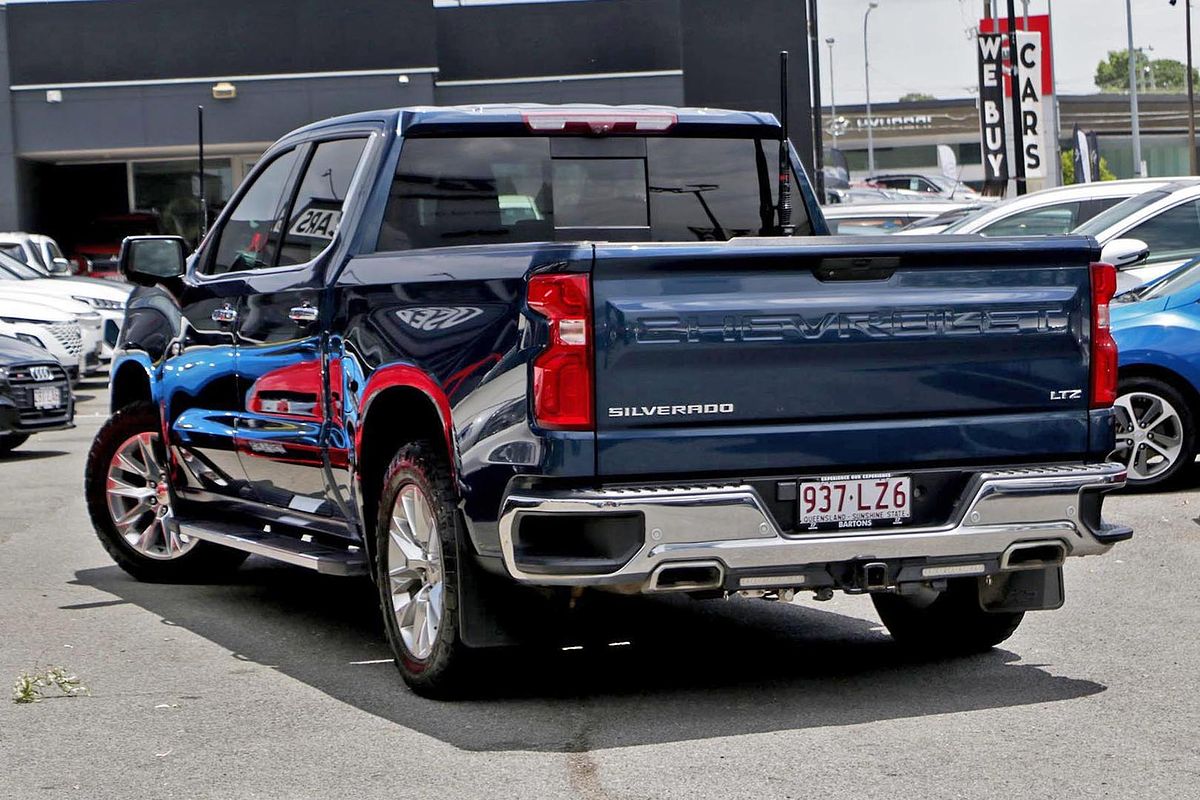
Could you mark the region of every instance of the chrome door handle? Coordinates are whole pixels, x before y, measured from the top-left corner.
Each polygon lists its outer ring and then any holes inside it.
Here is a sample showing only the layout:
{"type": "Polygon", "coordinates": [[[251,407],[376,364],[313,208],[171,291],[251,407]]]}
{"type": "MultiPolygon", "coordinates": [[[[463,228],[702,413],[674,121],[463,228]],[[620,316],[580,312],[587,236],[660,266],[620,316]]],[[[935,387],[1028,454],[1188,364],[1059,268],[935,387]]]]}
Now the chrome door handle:
{"type": "Polygon", "coordinates": [[[314,322],[318,319],[319,313],[317,308],[308,304],[292,308],[289,313],[289,319],[299,324],[304,325],[314,322]]]}
{"type": "Polygon", "coordinates": [[[228,304],[224,306],[213,310],[211,316],[212,321],[224,324],[233,323],[237,318],[237,310],[228,304]]]}

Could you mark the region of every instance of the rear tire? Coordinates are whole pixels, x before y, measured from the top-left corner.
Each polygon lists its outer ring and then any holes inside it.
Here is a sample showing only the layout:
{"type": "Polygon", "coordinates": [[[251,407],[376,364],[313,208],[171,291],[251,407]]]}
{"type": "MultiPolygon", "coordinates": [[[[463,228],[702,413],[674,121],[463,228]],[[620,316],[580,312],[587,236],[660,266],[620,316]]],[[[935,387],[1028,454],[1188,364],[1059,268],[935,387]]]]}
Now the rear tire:
{"type": "Polygon", "coordinates": [[[1117,448],[1109,457],[1127,465],[1127,485],[1134,489],[1166,486],[1180,479],[1194,461],[1196,452],[1196,428],[1195,417],[1186,397],[1171,384],[1154,378],[1136,377],[1121,379],[1116,402],[1117,448]]]}
{"type": "Polygon", "coordinates": [[[381,491],[374,543],[377,582],[386,632],[396,665],[406,683],[416,693],[426,697],[447,698],[460,693],[472,654],[462,641],[459,628],[459,608],[461,597],[458,545],[464,536],[448,462],[441,447],[427,441],[420,441],[401,447],[386,472],[381,491]]]}
{"type": "Polygon", "coordinates": [[[4,434],[0,436],[0,456],[6,455],[14,449],[25,443],[29,439],[29,434],[4,434]]]}
{"type": "Polygon", "coordinates": [[[896,594],[872,593],[872,600],[882,621],[895,641],[906,648],[939,656],[967,655],[986,651],[1009,638],[1016,630],[1024,616],[1023,612],[986,612],[980,606],[976,578],[950,580],[947,589],[939,594],[932,602],[924,603],[917,599],[896,594]]]}
{"type": "Polygon", "coordinates": [[[118,565],[137,580],[148,582],[185,583],[204,581],[236,568],[249,554],[207,542],[191,539],[179,533],[172,509],[166,453],[162,443],[159,411],[153,404],[142,402],[120,409],[103,425],[94,440],[85,466],[85,496],[90,517],[100,542],[118,565]]]}

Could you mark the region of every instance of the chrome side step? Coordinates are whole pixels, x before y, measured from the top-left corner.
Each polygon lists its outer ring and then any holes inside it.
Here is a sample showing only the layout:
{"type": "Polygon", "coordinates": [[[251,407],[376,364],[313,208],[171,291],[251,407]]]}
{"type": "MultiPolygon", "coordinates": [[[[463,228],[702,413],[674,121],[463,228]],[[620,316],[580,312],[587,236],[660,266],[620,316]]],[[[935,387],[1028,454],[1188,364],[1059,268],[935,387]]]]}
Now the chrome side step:
{"type": "Polygon", "coordinates": [[[369,574],[366,555],[360,548],[339,548],[315,542],[307,542],[297,538],[215,521],[178,520],[180,533],[189,537],[211,542],[290,564],[314,570],[323,574],[338,576],[356,576],[369,574]]]}

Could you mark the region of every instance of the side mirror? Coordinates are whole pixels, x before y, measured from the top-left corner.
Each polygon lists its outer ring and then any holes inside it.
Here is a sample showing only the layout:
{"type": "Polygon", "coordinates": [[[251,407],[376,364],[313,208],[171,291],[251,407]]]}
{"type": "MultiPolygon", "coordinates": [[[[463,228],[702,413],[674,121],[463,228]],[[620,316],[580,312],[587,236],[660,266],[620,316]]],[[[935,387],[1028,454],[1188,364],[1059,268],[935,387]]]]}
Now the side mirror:
{"type": "Polygon", "coordinates": [[[119,259],[119,272],[128,280],[139,285],[152,286],[168,279],[182,277],[186,268],[187,244],[181,236],[136,236],[125,238],[122,242],[119,259]]]}
{"type": "Polygon", "coordinates": [[[71,274],[71,264],[66,258],[60,257],[52,260],[50,267],[50,273],[54,276],[66,276],[71,274]]]}
{"type": "Polygon", "coordinates": [[[1120,238],[1113,240],[1103,247],[1101,257],[1103,262],[1111,264],[1118,270],[1126,269],[1146,260],[1150,254],[1149,246],[1141,240],[1120,238]]]}

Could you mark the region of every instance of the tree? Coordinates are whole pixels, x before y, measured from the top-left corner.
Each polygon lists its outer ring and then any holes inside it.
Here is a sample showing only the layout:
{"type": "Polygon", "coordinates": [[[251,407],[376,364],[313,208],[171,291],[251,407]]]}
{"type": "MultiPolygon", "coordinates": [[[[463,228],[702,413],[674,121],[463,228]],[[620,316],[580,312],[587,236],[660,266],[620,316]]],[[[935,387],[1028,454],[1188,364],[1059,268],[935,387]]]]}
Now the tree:
{"type": "MultiPolygon", "coordinates": [[[[1186,90],[1186,66],[1180,62],[1172,59],[1160,59],[1151,61],[1143,51],[1137,49],[1134,61],[1138,76],[1138,91],[1178,93],[1186,90]]],[[[1106,59],[1098,64],[1094,79],[1096,86],[1103,91],[1115,93],[1125,93],[1129,91],[1128,50],[1109,51],[1106,59]]],[[[1193,79],[1200,83],[1200,72],[1193,69],[1193,79]]]]}
{"type": "Polygon", "coordinates": [[[936,99],[933,95],[921,92],[910,92],[900,97],[898,101],[902,103],[911,102],[916,102],[931,101],[936,99]]]}
{"type": "MultiPolygon", "coordinates": [[[[1074,150],[1063,150],[1061,153],[1061,163],[1062,179],[1063,185],[1075,184],[1074,163],[1074,150]]],[[[1106,160],[1102,156],[1099,161],[1099,180],[1104,181],[1116,180],[1116,176],[1110,170],[1106,160]]]]}

